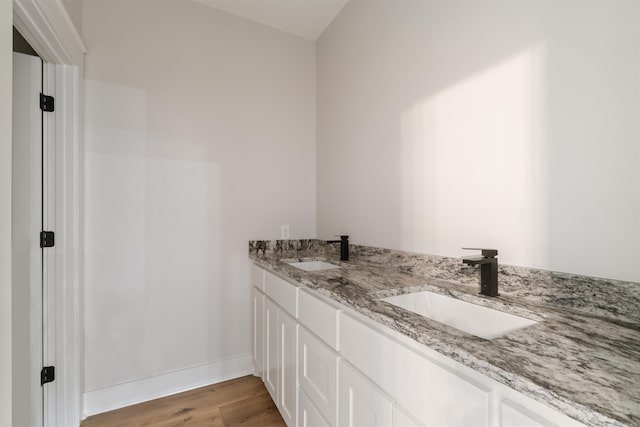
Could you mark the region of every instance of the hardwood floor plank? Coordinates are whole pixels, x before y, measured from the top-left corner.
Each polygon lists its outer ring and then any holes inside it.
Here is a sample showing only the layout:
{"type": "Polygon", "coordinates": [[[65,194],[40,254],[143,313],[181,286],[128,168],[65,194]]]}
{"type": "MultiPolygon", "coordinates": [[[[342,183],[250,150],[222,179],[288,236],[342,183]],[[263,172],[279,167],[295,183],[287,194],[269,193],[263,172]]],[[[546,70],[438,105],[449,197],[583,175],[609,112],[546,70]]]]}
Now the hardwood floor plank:
{"type": "Polygon", "coordinates": [[[220,427],[229,425],[256,426],[274,426],[284,427],[285,424],[259,377],[246,376],[240,378],[196,389],[89,417],[81,423],[81,427],[125,427],[138,426],[142,427],[203,426],[220,427]]]}
{"type": "Polygon", "coordinates": [[[265,394],[220,407],[220,411],[225,427],[241,426],[246,427],[284,426],[285,424],[269,394],[265,394]]]}

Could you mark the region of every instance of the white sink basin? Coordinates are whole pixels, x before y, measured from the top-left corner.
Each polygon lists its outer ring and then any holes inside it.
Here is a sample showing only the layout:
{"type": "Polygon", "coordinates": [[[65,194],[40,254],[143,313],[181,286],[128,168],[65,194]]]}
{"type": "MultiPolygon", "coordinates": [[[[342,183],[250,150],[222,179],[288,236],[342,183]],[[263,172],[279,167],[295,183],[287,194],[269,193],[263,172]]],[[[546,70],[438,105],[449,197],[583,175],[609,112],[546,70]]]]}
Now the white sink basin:
{"type": "Polygon", "coordinates": [[[493,339],[519,329],[534,325],[539,322],[499,311],[428,291],[412,293],[390,297],[381,300],[391,304],[479,337],[487,339],[493,339]]]}
{"type": "Polygon", "coordinates": [[[326,262],[322,261],[306,261],[302,262],[289,262],[288,264],[299,269],[306,271],[314,271],[340,268],[340,266],[326,262]]]}

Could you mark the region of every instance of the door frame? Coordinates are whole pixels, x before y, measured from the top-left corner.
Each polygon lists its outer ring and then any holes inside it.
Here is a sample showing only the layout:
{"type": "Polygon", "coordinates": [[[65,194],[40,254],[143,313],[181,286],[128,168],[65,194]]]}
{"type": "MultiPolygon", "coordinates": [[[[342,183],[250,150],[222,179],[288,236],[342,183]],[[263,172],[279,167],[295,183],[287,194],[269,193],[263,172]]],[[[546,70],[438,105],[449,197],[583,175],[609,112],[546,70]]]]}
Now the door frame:
{"type": "Polygon", "coordinates": [[[55,336],[54,344],[49,351],[56,368],[56,380],[46,386],[55,388],[51,391],[55,397],[45,408],[46,427],[55,426],[79,426],[82,413],[82,394],[83,372],[82,336],[83,210],[82,183],[84,155],[81,136],[82,86],[85,47],[61,0],[13,0],[13,24],[44,61],[43,78],[45,94],[55,96],[56,109],[51,118],[43,123],[45,138],[53,139],[55,150],[55,183],[52,190],[55,195],[55,207],[52,213],[56,238],[55,253],[52,257],[54,276],[50,283],[49,299],[43,302],[50,310],[48,334],[55,336]]]}

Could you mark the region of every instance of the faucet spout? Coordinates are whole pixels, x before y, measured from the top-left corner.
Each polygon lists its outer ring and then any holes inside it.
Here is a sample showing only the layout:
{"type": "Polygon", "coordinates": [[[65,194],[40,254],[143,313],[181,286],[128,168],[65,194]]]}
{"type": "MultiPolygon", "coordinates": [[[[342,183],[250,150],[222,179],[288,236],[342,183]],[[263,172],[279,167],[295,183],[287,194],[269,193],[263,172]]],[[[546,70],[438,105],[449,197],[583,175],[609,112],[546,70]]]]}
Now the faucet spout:
{"type": "Polygon", "coordinates": [[[348,240],[349,236],[347,235],[341,235],[339,240],[330,240],[326,242],[329,243],[340,243],[340,254],[341,252],[340,260],[344,261],[349,260],[349,242],[348,240]]]}
{"type": "Polygon", "coordinates": [[[498,296],[498,280],[497,275],[498,271],[497,250],[493,249],[462,248],[466,250],[481,250],[481,256],[463,257],[463,264],[473,266],[480,265],[481,281],[481,289],[480,294],[488,296],[498,296]]]}

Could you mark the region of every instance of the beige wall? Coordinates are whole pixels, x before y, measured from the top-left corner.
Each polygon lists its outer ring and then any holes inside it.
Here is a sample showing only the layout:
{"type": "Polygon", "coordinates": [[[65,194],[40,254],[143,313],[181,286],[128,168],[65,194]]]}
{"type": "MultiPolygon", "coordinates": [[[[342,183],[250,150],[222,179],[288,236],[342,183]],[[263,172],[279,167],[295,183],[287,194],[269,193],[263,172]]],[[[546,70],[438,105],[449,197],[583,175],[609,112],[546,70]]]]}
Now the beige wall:
{"type": "Polygon", "coordinates": [[[318,237],[348,232],[356,243],[451,256],[461,255],[463,246],[498,247],[501,262],[640,282],[640,264],[636,261],[640,242],[640,143],[640,79],[640,3],[622,0],[600,1],[507,2],[490,0],[453,2],[366,0],[351,0],[317,43],[317,174],[318,237]]]}
{"type": "Polygon", "coordinates": [[[6,0],[0,0],[0,150],[0,236],[4,236],[0,241],[0,425],[12,426],[12,402],[11,398],[12,390],[11,384],[12,372],[12,349],[11,326],[12,311],[11,302],[11,202],[12,144],[11,134],[12,124],[12,1],[6,0]]]}
{"type": "Polygon", "coordinates": [[[179,0],[103,1],[84,1],[84,38],[87,45],[85,91],[85,369],[85,389],[90,392],[250,353],[250,282],[247,242],[252,238],[279,238],[280,224],[290,224],[292,238],[315,236],[315,44],[217,11],[193,2],[179,0]]]}
{"type": "Polygon", "coordinates": [[[82,30],[82,6],[83,0],[63,0],[63,3],[67,12],[79,34],[81,34],[82,30]]]}

